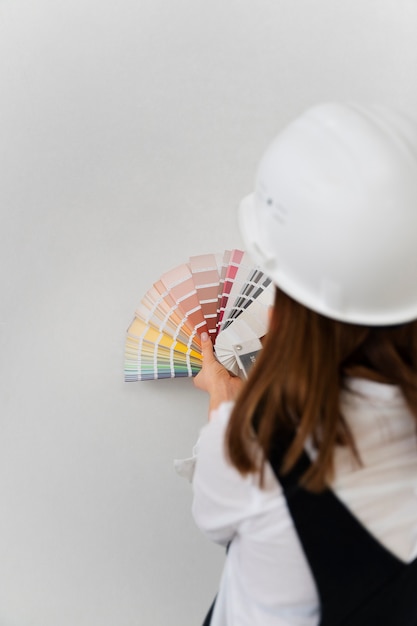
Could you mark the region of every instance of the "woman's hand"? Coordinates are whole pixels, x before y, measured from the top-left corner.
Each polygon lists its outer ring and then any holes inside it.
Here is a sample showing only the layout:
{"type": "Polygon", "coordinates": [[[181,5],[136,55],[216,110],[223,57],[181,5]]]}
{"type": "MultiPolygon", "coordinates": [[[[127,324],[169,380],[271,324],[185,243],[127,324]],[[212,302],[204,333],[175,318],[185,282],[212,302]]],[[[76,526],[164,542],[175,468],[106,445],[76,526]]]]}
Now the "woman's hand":
{"type": "Polygon", "coordinates": [[[201,338],[203,360],[202,369],[194,379],[194,384],[197,388],[207,392],[210,396],[209,411],[217,408],[222,402],[233,401],[239,392],[243,384],[240,378],[236,377],[220,364],[214,354],[212,342],[207,333],[202,333],[201,338]]]}

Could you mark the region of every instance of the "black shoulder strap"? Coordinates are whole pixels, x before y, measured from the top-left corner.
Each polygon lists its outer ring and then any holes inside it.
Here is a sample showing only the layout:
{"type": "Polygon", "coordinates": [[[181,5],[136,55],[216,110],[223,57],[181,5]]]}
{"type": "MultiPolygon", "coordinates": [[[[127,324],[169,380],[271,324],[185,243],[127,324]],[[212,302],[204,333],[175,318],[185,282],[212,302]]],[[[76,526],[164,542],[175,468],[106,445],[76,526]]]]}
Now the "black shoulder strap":
{"type": "Polygon", "coordinates": [[[339,625],[362,626],[417,626],[417,564],[413,572],[403,563],[381,545],[352,514],[329,488],[318,494],[312,493],[299,486],[300,478],[312,463],[304,452],[294,467],[287,475],[281,475],[282,450],[277,449],[271,453],[270,461],[278,480],[282,486],[289,510],[317,585],[322,611],[321,626],[334,626],[339,625]],[[410,578],[414,594],[409,593],[409,600],[405,597],[407,592],[402,593],[405,603],[409,602],[407,616],[411,621],[399,621],[391,615],[393,598],[389,589],[398,591],[398,582],[401,578],[405,584],[405,578],[410,578]]]}

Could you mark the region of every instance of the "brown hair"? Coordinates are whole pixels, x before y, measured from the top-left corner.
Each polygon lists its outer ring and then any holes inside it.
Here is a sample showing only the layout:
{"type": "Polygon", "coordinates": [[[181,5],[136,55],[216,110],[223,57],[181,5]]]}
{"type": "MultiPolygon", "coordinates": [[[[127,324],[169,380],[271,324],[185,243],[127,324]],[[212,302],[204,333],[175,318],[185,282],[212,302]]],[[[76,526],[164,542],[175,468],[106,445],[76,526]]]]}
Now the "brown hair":
{"type": "Polygon", "coordinates": [[[332,475],[334,449],[337,444],[349,446],[356,459],[360,461],[352,435],[340,409],[339,397],[347,375],[362,376],[399,386],[417,422],[417,321],[390,327],[369,327],[335,321],[308,309],[277,289],[270,327],[260,356],[235,404],[226,435],[226,451],[232,463],[243,475],[262,469],[275,441],[289,442],[281,472],[287,473],[300,457],[307,439],[311,439],[318,451],[317,458],[303,478],[302,483],[311,491],[321,491],[332,475]],[[260,465],[253,447],[254,431],[262,452],[260,465]]]}

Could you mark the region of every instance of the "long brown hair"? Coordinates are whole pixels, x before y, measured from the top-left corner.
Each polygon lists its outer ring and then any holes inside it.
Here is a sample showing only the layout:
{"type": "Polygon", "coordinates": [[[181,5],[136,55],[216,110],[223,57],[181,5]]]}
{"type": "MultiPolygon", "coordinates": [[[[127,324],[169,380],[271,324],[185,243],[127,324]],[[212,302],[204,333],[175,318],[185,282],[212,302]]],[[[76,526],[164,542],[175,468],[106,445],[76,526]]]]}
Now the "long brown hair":
{"type": "Polygon", "coordinates": [[[312,491],[321,491],[332,476],[335,445],[348,445],[356,459],[360,461],[352,435],[340,409],[339,397],[347,375],[363,376],[399,386],[417,422],[417,321],[390,327],[370,327],[334,321],[305,307],[277,289],[270,327],[260,356],[234,407],[226,435],[226,450],[232,464],[244,475],[262,469],[275,441],[279,438],[289,442],[282,468],[283,474],[293,467],[303,450],[307,439],[311,438],[318,452],[317,457],[303,478],[303,484],[312,491]],[[254,450],[254,429],[262,452],[261,464],[254,450]]]}

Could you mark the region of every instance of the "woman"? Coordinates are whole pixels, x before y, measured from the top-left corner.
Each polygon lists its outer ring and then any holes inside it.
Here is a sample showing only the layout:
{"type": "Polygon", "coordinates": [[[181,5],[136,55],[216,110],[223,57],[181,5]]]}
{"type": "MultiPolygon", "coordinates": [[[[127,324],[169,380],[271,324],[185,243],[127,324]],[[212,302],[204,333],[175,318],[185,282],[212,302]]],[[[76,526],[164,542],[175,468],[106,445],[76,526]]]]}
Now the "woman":
{"type": "Polygon", "coordinates": [[[214,626],[363,626],[417,626],[417,127],[403,116],[387,109],[326,103],[309,110],[280,133],[260,162],[254,195],[244,201],[239,215],[245,245],[276,286],[275,304],[261,356],[245,384],[228,373],[215,359],[209,338],[203,337],[203,368],[195,380],[196,386],[210,394],[210,418],[199,438],[193,484],[193,513],[197,524],[212,540],[229,547],[217,599],[205,623],[214,626]]]}

